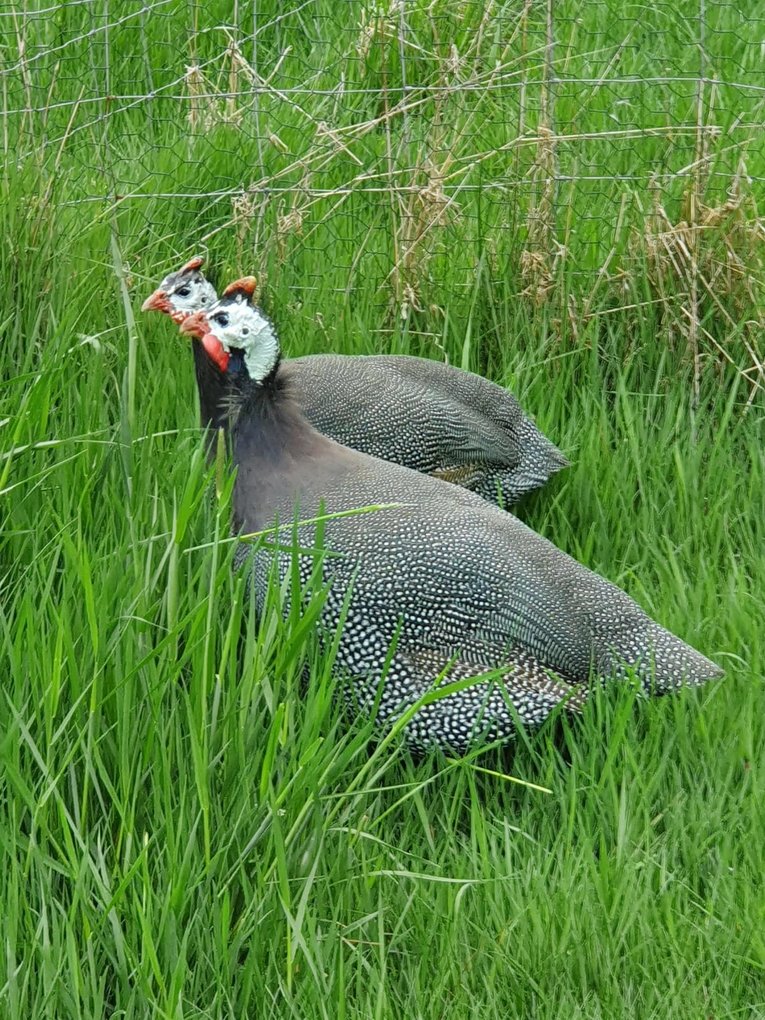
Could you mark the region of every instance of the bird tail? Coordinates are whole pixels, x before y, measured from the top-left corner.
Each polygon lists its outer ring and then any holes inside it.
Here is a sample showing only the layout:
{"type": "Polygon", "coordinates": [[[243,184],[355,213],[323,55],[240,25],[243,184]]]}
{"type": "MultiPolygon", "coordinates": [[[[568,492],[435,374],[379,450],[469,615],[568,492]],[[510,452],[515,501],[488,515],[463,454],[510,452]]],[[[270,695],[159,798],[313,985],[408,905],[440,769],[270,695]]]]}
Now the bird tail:
{"type": "Polygon", "coordinates": [[[477,490],[482,497],[493,502],[500,501],[506,506],[515,502],[525,494],[538,488],[545,484],[551,476],[569,465],[569,461],[557,447],[544,435],[530,419],[524,419],[519,436],[519,461],[512,468],[490,474],[482,482],[477,490]]]}
{"type": "Polygon", "coordinates": [[[639,678],[646,694],[656,696],[668,694],[685,686],[700,686],[723,675],[723,670],[708,658],[653,621],[649,621],[637,637],[634,632],[626,634],[624,640],[616,640],[611,645],[605,661],[598,664],[600,674],[623,675],[631,673],[639,678]]]}

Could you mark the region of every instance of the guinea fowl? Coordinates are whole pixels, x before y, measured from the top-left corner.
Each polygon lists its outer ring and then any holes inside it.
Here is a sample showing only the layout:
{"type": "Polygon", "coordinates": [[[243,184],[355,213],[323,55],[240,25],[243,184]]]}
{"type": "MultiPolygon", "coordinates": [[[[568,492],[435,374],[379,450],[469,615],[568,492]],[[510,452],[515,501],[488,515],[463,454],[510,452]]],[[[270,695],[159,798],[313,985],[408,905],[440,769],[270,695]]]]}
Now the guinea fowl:
{"type": "MultiPolygon", "coordinates": [[[[234,526],[240,534],[296,524],[299,549],[315,547],[317,517],[385,503],[375,512],[330,518],[324,521],[322,573],[329,590],[321,616],[321,633],[335,633],[345,612],[334,665],[342,676],[351,678],[352,699],[365,711],[373,707],[379,692],[378,722],[388,723],[441,684],[476,677],[476,682],[420,707],[403,730],[410,745],[421,749],[435,745],[461,753],[477,739],[510,739],[517,719],[529,726],[541,723],[560,701],[575,709],[586,699],[588,681],[635,675],[647,693],[664,694],[685,685],[697,685],[722,674],[716,665],[655,622],[624,592],[584,567],[516,519],[467,490],[341,446],[312,428],[295,399],[274,326],[250,300],[255,281],[250,278],[231,285],[215,306],[184,321],[181,332],[197,336],[226,373],[233,457],[237,470],[234,492],[234,526]]],[[[262,601],[274,561],[282,580],[290,575],[290,552],[260,546],[254,547],[252,569],[258,599],[262,601]]],[[[309,577],[314,557],[299,554],[301,578],[309,577]]],[[[253,549],[243,543],[240,561],[253,549]]]]}
{"type": "MultiPolygon", "coordinates": [[[[286,360],[281,369],[306,417],[323,434],[355,449],[467,487],[491,502],[511,503],[542,484],[569,462],[524,413],[515,397],[501,387],[477,375],[435,361],[407,356],[351,356],[324,354],[286,360]]],[[[143,305],[142,310],[162,310],[180,323],[190,312],[210,307],[216,293],[200,271],[202,260],[198,256],[177,272],[169,275],[143,305]]],[[[193,346],[203,425],[225,425],[219,406],[226,387],[198,341],[193,346]]]]}

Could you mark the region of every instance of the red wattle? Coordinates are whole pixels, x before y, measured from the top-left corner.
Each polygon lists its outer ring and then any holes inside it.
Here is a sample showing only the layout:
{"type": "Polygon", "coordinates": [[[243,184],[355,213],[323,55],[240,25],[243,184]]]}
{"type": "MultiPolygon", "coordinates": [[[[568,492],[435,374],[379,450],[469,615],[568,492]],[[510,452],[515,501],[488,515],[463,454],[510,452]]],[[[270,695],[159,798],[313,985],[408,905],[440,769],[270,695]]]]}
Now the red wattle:
{"type": "Polygon", "coordinates": [[[206,333],[202,339],[202,344],[207,354],[220,370],[222,372],[226,372],[230,357],[219,340],[212,333],[206,333]]]}

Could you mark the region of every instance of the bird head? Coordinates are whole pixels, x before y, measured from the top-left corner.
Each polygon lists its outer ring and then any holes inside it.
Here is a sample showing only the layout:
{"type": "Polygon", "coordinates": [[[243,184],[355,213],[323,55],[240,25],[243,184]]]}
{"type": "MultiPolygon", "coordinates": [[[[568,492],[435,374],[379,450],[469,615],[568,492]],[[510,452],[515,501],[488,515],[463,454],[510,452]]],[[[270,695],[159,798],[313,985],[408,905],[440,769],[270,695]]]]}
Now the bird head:
{"type": "Polygon", "coordinates": [[[213,286],[199,270],[204,260],[199,256],[195,256],[179,270],[168,275],[159,286],[142,305],[141,311],[158,311],[168,315],[178,324],[182,323],[186,317],[199,310],[211,307],[217,300],[217,295],[213,286]]]}
{"type": "Polygon", "coordinates": [[[250,379],[260,385],[275,371],[281,356],[279,340],[273,323],[252,300],[256,286],[255,277],[245,277],[229,285],[220,298],[210,309],[196,314],[185,320],[180,327],[182,332],[200,339],[209,356],[221,370],[231,372],[242,365],[250,379]],[[238,357],[230,359],[234,352],[238,357]]]}

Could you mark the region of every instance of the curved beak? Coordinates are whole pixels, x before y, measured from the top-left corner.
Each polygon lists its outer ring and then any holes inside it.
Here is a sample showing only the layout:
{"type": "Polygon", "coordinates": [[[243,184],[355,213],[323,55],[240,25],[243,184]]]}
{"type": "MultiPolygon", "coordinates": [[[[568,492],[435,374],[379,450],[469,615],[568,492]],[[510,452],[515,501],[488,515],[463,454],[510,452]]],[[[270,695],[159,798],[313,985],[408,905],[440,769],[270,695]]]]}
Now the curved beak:
{"type": "Polygon", "coordinates": [[[209,325],[206,317],[203,311],[198,311],[190,315],[186,316],[180,324],[180,332],[185,335],[202,339],[209,331],[209,325]]]}
{"type": "Polygon", "coordinates": [[[161,289],[157,289],[145,300],[141,307],[141,312],[153,311],[166,312],[170,311],[168,298],[166,292],[161,289]]]}

